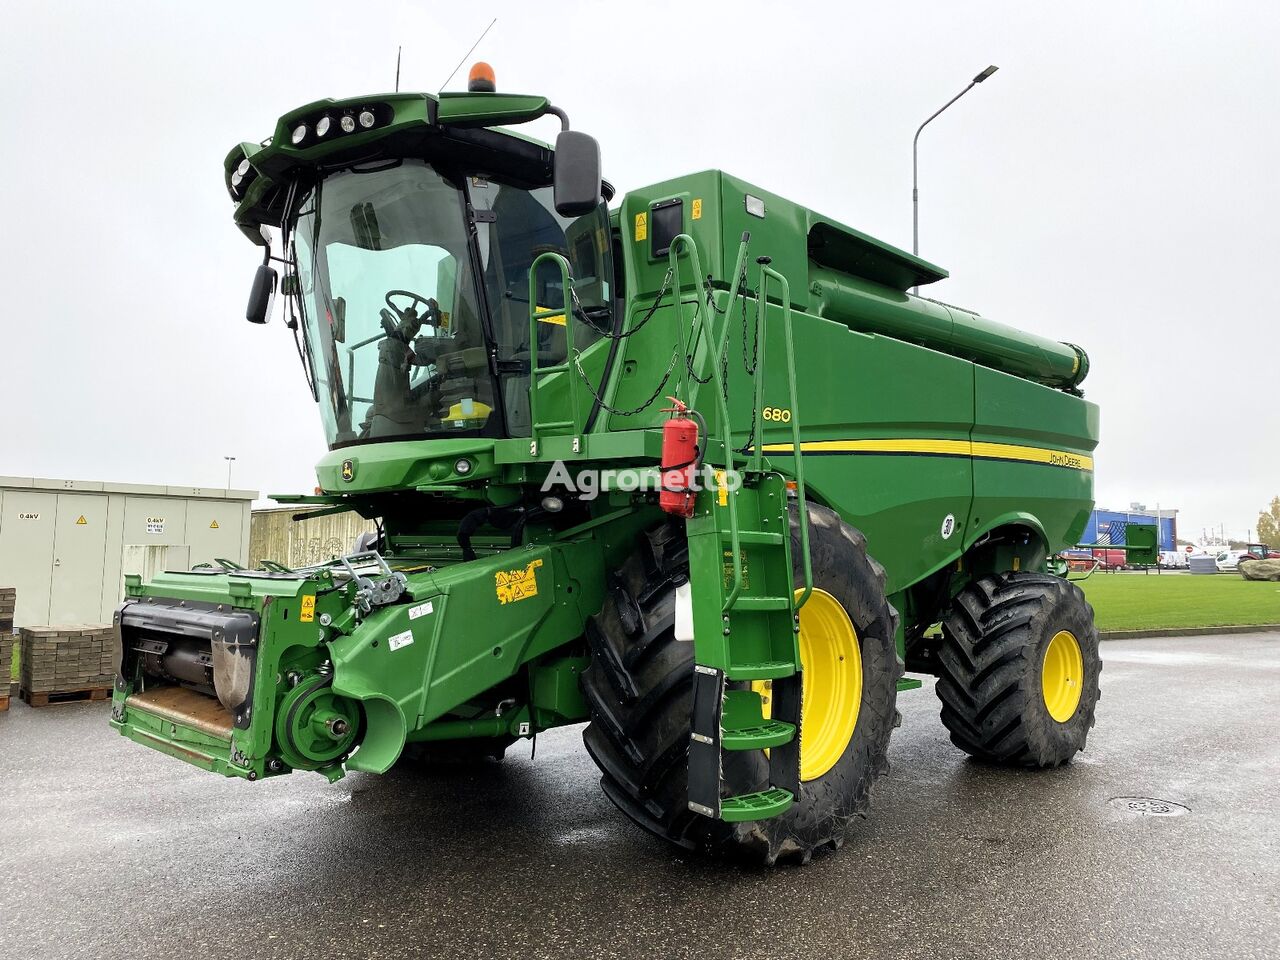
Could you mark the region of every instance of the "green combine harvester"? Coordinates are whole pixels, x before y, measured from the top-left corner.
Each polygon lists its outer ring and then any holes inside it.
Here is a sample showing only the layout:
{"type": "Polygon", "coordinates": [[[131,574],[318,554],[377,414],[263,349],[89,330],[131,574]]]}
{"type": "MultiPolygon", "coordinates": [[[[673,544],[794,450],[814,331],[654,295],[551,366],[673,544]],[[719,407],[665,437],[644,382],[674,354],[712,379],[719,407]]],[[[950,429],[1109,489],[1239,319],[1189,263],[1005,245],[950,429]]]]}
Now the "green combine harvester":
{"type": "Polygon", "coordinates": [[[315,102],[283,115],[269,140],[236,145],[224,163],[238,227],[263,250],[247,318],[264,323],[278,293],[328,440],[315,495],[276,498],[321,512],[353,511],[376,522],[377,535],[351,555],[301,570],[271,560],[130,580],[116,619],[121,651],[110,723],[127,738],[219,774],[253,781],[297,771],[384,773],[397,764],[500,758],[511,743],[578,722],[608,798],[636,824],[684,848],[775,863],[839,844],[888,766],[887,752],[905,669],[937,676],[942,719],[957,746],[978,759],[1034,768],[1061,765],[1084,747],[1098,697],[1099,642],[1090,607],[1053,556],[1079,539],[1090,510],[1099,411],[1079,393],[1089,365],[1081,348],[1014,329],[907,291],[946,277],[940,268],[719,170],[694,173],[617,196],[601,176],[599,147],[544,97],[495,93],[491,70],[479,63],[465,93],[392,94],[315,102]],[[502,128],[552,114],[563,126],[553,148],[502,128]]]}

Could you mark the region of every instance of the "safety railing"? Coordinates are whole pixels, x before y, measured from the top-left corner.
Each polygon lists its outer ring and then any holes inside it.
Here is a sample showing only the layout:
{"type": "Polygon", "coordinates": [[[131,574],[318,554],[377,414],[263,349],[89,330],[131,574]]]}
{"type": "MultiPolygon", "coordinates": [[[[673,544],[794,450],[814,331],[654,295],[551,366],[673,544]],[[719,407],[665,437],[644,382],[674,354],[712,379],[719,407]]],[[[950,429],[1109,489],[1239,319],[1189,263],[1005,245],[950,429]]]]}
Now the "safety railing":
{"type": "Polygon", "coordinates": [[[553,251],[546,251],[534,259],[529,274],[530,340],[530,371],[529,394],[530,420],[530,456],[539,456],[540,439],[551,433],[562,434],[566,430],[572,435],[572,450],[576,453],[580,451],[583,431],[582,413],[578,401],[578,377],[574,375],[575,331],[573,311],[574,292],[570,266],[565,257],[553,251]],[[539,420],[539,404],[540,378],[555,373],[566,375],[570,419],[543,422],[539,420]],[[565,358],[563,362],[544,367],[539,365],[539,322],[563,323],[565,331],[565,358]],[[546,308],[538,306],[537,281],[540,266],[545,262],[554,262],[560,274],[563,293],[561,308],[546,308]]]}

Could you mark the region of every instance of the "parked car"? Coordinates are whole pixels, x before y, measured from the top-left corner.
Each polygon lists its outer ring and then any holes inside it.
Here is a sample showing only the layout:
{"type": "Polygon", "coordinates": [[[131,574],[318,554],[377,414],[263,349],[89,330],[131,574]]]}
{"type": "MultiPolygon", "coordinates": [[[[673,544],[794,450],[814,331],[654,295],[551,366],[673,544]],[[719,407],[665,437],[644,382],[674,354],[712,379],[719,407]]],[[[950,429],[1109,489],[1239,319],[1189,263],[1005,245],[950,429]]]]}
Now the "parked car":
{"type": "Polygon", "coordinates": [[[1216,561],[1219,571],[1232,571],[1236,569],[1242,556],[1247,556],[1247,551],[1237,550],[1228,550],[1217,554],[1216,561]]]}
{"type": "Polygon", "coordinates": [[[1159,555],[1159,566],[1165,569],[1186,569],[1188,565],[1188,554],[1181,550],[1172,550],[1170,551],[1161,551],[1159,555]]]}
{"type": "Polygon", "coordinates": [[[1127,561],[1126,551],[1120,549],[1104,548],[1096,548],[1092,550],[1093,559],[1099,562],[1099,569],[1107,571],[1126,569],[1127,561]]]}

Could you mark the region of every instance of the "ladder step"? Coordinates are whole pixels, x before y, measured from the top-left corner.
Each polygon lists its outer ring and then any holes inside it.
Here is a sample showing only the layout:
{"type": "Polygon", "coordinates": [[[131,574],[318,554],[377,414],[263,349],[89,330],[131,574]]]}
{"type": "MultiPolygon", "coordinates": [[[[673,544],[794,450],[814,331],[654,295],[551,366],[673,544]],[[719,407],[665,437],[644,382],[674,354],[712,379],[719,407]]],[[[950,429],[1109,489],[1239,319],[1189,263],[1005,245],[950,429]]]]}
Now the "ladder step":
{"type": "Polygon", "coordinates": [[[791,597],[757,596],[739,596],[730,609],[743,612],[768,611],[788,611],[792,609],[793,601],[791,597]]]}
{"type": "MultiPolygon", "coordinates": [[[[745,545],[781,545],[783,541],[783,534],[779,533],[760,531],[748,531],[744,530],[739,532],[739,543],[745,545]]],[[[724,531],[723,538],[726,543],[731,542],[731,535],[728,531],[724,531]]]]}
{"type": "Polygon", "coordinates": [[[794,795],[786,790],[775,788],[755,793],[722,799],[720,819],[729,822],[737,822],[764,819],[784,813],[794,802],[794,795]]]}
{"type": "Polygon", "coordinates": [[[730,680],[758,680],[779,679],[791,676],[797,672],[797,667],[793,661],[765,661],[758,662],[734,663],[725,673],[726,678],[730,680]]]}
{"type": "Polygon", "coordinates": [[[784,721],[764,720],[752,726],[722,730],[721,744],[723,749],[736,751],[771,748],[789,742],[795,735],[795,726],[784,721]]]}

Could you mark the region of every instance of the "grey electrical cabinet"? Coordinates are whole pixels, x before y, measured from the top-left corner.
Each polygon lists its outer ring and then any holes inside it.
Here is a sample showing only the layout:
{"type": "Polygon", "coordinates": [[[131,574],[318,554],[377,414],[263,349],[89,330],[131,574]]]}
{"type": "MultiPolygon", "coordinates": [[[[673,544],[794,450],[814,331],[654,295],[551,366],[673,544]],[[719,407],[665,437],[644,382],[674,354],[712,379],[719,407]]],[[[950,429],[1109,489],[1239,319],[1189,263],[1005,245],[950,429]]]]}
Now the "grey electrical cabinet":
{"type": "Polygon", "coordinates": [[[221,558],[245,565],[248,552],[251,504],[257,493],[252,491],[27,478],[0,477],[0,585],[18,588],[14,626],[51,623],[106,623],[122,597],[124,574],[152,572],[158,552],[139,548],[171,547],[162,553],[166,563],[187,567],[221,558]],[[144,556],[149,558],[145,569],[124,569],[128,564],[140,565],[144,556]]]}

